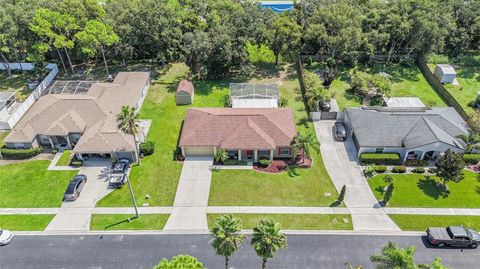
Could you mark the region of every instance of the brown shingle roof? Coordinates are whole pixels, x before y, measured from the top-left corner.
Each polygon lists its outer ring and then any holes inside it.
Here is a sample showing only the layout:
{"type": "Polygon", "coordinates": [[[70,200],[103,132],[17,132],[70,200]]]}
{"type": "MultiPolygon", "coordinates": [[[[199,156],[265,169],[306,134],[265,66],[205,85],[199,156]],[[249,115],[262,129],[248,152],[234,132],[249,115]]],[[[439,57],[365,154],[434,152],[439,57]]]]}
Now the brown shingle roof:
{"type": "Polygon", "coordinates": [[[183,91],[188,92],[191,96],[194,90],[194,87],[192,82],[188,80],[181,80],[178,86],[176,91],[177,93],[183,91]]]}
{"type": "Polygon", "coordinates": [[[288,108],[257,108],[253,109],[247,108],[192,108],[187,111],[180,139],[179,146],[183,147],[188,146],[214,146],[225,149],[260,149],[265,150],[285,146],[289,146],[296,133],[296,130],[293,111],[288,108]]]}

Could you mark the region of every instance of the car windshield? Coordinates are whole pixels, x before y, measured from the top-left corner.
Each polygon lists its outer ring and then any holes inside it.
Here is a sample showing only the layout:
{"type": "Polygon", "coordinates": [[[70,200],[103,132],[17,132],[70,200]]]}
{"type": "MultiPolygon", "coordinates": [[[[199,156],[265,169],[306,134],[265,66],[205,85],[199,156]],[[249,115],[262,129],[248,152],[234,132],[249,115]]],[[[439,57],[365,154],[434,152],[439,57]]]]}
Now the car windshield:
{"type": "Polygon", "coordinates": [[[76,181],[72,181],[67,188],[66,193],[67,194],[73,194],[75,189],[76,183],[77,183],[76,181]]]}

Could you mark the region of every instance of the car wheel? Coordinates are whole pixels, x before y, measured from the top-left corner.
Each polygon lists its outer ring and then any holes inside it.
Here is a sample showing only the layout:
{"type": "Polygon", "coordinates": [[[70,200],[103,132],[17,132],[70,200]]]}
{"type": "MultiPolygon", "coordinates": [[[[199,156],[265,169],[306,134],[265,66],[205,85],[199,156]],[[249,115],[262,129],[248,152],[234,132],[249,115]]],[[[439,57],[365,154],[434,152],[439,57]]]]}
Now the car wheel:
{"type": "Polygon", "coordinates": [[[478,244],[474,243],[475,244],[471,244],[470,247],[471,248],[476,249],[478,246],[478,244]]]}
{"type": "Polygon", "coordinates": [[[441,248],[445,247],[446,244],[444,243],[440,243],[436,246],[441,248]]]}

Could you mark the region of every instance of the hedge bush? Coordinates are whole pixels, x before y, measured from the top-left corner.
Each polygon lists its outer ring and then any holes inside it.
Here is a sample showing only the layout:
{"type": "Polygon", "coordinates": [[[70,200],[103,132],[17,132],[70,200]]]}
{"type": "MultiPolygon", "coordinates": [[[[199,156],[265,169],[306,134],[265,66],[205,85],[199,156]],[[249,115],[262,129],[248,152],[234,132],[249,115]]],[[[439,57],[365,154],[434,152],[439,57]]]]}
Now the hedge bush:
{"type": "Polygon", "coordinates": [[[155,142],[151,141],[146,141],[140,144],[140,151],[144,156],[148,156],[153,154],[155,150],[155,142]]]}
{"type": "Polygon", "coordinates": [[[392,172],[395,173],[405,173],[406,171],[406,167],[404,166],[396,166],[392,168],[392,172]]]}
{"type": "Polygon", "coordinates": [[[262,159],[258,162],[260,163],[260,167],[261,167],[265,168],[269,166],[271,162],[269,159],[262,159]]]}
{"type": "Polygon", "coordinates": [[[370,166],[369,166],[365,168],[363,172],[366,178],[369,178],[373,176],[374,174],[374,169],[370,166]]]}
{"type": "Polygon", "coordinates": [[[425,168],[423,167],[417,167],[413,169],[412,170],[413,173],[417,173],[420,174],[425,173],[425,168]]]}
{"type": "Polygon", "coordinates": [[[242,161],[241,161],[234,159],[227,159],[223,162],[225,166],[226,165],[246,165],[247,163],[248,162],[242,161]]]}
{"type": "Polygon", "coordinates": [[[382,173],[386,172],[387,168],[386,166],[373,166],[373,170],[378,173],[382,173]]]}
{"type": "Polygon", "coordinates": [[[480,154],[464,154],[463,157],[464,162],[468,165],[470,165],[477,164],[480,160],[480,154]]]}
{"type": "Polygon", "coordinates": [[[406,160],[404,164],[406,166],[426,166],[428,165],[428,161],[422,160],[406,160]]]}
{"type": "Polygon", "coordinates": [[[399,154],[395,153],[362,153],[360,156],[360,161],[362,165],[374,164],[377,165],[397,165],[401,163],[401,162],[399,154]]]}
{"type": "Polygon", "coordinates": [[[435,174],[437,172],[437,168],[433,167],[429,167],[431,168],[428,168],[428,173],[433,174],[435,174]]]}
{"type": "Polygon", "coordinates": [[[0,151],[3,157],[3,158],[8,159],[19,160],[32,158],[42,152],[42,150],[43,149],[34,147],[26,149],[12,149],[4,147],[0,151]]]}

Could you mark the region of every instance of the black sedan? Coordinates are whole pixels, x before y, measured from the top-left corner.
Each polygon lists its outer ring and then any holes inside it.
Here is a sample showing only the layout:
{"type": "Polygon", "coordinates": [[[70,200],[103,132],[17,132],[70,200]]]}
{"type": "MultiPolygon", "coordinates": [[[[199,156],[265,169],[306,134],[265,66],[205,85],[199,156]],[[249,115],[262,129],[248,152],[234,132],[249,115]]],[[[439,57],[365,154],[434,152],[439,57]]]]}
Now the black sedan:
{"type": "Polygon", "coordinates": [[[75,201],[79,196],[85,184],[86,184],[87,178],[84,174],[79,174],[74,177],[70,182],[64,195],[64,201],[75,201]]]}
{"type": "Polygon", "coordinates": [[[335,139],[339,141],[346,141],[347,137],[347,132],[345,124],[342,122],[335,122],[334,129],[334,131],[335,139]]]}
{"type": "Polygon", "coordinates": [[[114,173],[125,173],[128,169],[130,165],[130,160],[126,159],[119,159],[118,161],[113,164],[111,172],[114,173]]]}

